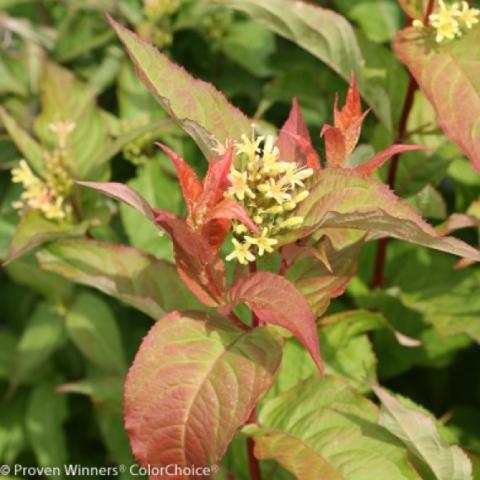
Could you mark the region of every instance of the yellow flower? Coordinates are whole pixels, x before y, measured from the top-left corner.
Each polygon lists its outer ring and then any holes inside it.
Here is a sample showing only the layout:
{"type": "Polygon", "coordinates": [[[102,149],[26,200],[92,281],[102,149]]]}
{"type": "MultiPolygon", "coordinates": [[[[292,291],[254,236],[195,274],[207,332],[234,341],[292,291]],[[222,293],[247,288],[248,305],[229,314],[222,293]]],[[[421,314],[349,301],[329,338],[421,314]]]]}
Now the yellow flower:
{"type": "Polygon", "coordinates": [[[263,148],[263,154],[262,158],[263,162],[263,168],[264,172],[268,174],[272,171],[275,171],[275,165],[277,164],[279,156],[279,151],[277,146],[275,146],[275,140],[273,136],[270,135],[266,137],[263,148]]]}
{"type": "Polygon", "coordinates": [[[283,221],[279,224],[279,227],[284,229],[289,228],[295,228],[302,224],[304,222],[304,218],[299,216],[295,216],[297,217],[291,217],[283,221]]]}
{"type": "Polygon", "coordinates": [[[240,243],[237,239],[231,239],[234,246],[234,250],[226,258],[227,261],[230,261],[234,259],[237,259],[239,263],[244,264],[255,261],[255,257],[250,250],[252,245],[248,242],[244,243],[240,243]]]}
{"type": "Polygon", "coordinates": [[[75,123],[70,121],[58,121],[49,124],[48,127],[57,137],[59,147],[63,149],[66,145],[66,141],[68,137],[75,127],[75,123]]]}
{"type": "Polygon", "coordinates": [[[257,247],[259,256],[263,256],[265,252],[271,253],[275,250],[272,247],[277,244],[278,244],[278,240],[268,237],[268,229],[264,228],[262,231],[261,236],[255,238],[248,236],[244,236],[248,243],[257,247]]]}
{"type": "Polygon", "coordinates": [[[295,162],[280,161],[280,153],[274,136],[256,137],[253,129],[250,139],[245,135],[241,135],[241,141],[235,144],[235,158],[229,176],[231,187],[226,191],[226,196],[230,198],[236,198],[244,208],[246,212],[261,229],[261,234],[255,237],[248,234],[243,226],[233,225],[233,240],[234,250],[227,256],[227,260],[237,259],[242,264],[255,261],[255,256],[262,256],[266,253],[272,253],[280,241],[276,237],[282,235],[282,230],[294,228],[303,222],[303,218],[299,217],[289,218],[289,214],[308,196],[309,192],[305,189],[304,181],[314,173],[312,169],[298,166],[295,162]]]}
{"type": "Polygon", "coordinates": [[[59,197],[53,202],[48,202],[43,205],[41,209],[47,219],[61,219],[65,218],[66,214],[63,207],[63,198],[59,197]]]}
{"type": "Polygon", "coordinates": [[[307,179],[312,176],[314,172],[313,169],[304,167],[298,168],[295,163],[290,163],[289,166],[285,172],[285,176],[286,180],[292,188],[298,187],[303,187],[305,186],[303,181],[307,179]]]}
{"type": "Polygon", "coordinates": [[[26,188],[35,184],[39,183],[40,181],[35,175],[30,168],[26,161],[22,159],[19,163],[19,167],[14,167],[11,172],[12,176],[12,182],[17,183],[21,183],[26,188]]]}
{"type": "Polygon", "coordinates": [[[246,171],[240,172],[236,170],[232,170],[228,176],[228,178],[231,182],[231,186],[228,190],[228,194],[232,196],[236,196],[238,200],[244,201],[246,195],[251,198],[255,198],[255,195],[252,191],[248,184],[248,175],[246,171]]]}
{"type": "Polygon", "coordinates": [[[235,144],[237,154],[244,154],[250,159],[254,159],[256,156],[260,146],[264,139],[264,137],[260,136],[256,138],[251,139],[247,137],[244,133],[241,137],[241,141],[235,144]]]}
{"type": "Polygon", "coordinates": [[[295,196],[294,200],[296,203],[300,203],[307,198],[310,194],[311,193],[307,190],[304,190],[295,196]]]}
{"type": "Polygon", "coordinates": [[[283,178],[278,181],[272,178],[268,178],[267,183],[262,184],[258,186],[258,190],[265,194],[265,198],[270,198],[276,201],[280,205],[286,201],[291,201],[291,195],[285,191],[288,189],[286,183],[283,178]]]}
{"type": "Polygon", "coordinates": [[[440,43],[447,39],[451,40],[461,33],[460,26],[457,20],[457,16],[459,12],[459,6],[457,2],[451,5],[446,5],[443,0],[439,0],[439,8],[433,13],[429,17],[430,24],[436,29],[436,41],[440,43]]]}
{"type": "Polygon", "coordinates": [[[461,23],[464,26],[468,29],[472,28],[474,24],[479,23],[480,10],[475,8],[470,8],[467,2],[463,1],[461,4],[461,10],[458,11],[457,16],[458,19],[461,23]]]}

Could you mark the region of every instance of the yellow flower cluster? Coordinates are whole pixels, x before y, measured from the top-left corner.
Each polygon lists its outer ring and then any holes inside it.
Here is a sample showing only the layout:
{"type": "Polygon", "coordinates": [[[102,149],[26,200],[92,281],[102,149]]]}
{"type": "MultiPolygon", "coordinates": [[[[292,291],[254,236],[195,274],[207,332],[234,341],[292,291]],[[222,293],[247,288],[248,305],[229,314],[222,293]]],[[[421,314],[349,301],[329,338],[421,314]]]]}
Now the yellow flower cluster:
{"type": "Polygon", "coordinates": [[[144,0],[144,10],[147,17],[151,18],[155,18],[160,17],[166,15],[171,15],[179,8],[180,4],[180,0],[144,0]]]}
{"type": "Polygon", "coordinates": [[[262,256],[266,253],[272,253],[278,243],[277,236],[286,230],[296,228],[303,223],[303,217],[291,216],[291,212],[309,195],[304,182],[315,173],[312,169],[299,166],[292,162],[279,161],[279,151],[272,136],[262,137],[255,137],[253,130],[250,138],[243,134],[241,142],[235,144],[235,160],[228,178],[232,184],[226,193],[226,197],[235,199],[241,203],[250,217],[259,228],[260,234],[256,236],[252,235],[242,223],[234,222],[233,229],[233,251],[226,257],[228,261],[236,259],[239,263],[244,264],[255,261],[257,256],[262,256]]]}
{"type": "MultiPolygon", "coordinates": [[[[462,35],[467,30],[472,28],[474,24],[479,23],[480,10],[475,8],[470,8],[466,1],[456,2],[449,4],[445,4],[444,0],[439,0],[438,8],[429,16],[430,25],[436,30],[436,39],[437,43],[441,43],[445,40],[451,40],[462,35]]],[[[424,24],[419,20],[414,20],[413,25],[418,28],[423,28],[424,24]]]]}
{"type": "Polygon", "coordinates": [[[18,166],[11,170],[13,183],[21,183],[24,189],[19,201],[13,202],[13,207],[22,211],[27,209],[38,210],[48,219],[55,220],[63,219],[71,215],[72,207],[66,200],[72,186],[72,182],[66,167],[66,139],[74,127],[74,123],[58,122],[49,126],[57,138],[58,148],[50,152],[44,151],[45,169],[43,179],[36,175],[31,169],[25,160],[21,160],[18,166]]]}

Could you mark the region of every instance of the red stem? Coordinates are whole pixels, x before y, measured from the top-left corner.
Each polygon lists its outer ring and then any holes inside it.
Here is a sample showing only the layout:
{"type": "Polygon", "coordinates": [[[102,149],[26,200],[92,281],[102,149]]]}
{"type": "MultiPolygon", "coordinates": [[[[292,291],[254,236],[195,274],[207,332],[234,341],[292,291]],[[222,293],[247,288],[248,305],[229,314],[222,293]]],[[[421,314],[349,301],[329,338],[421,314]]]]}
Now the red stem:
{"type": "Polygon", "coordinates": [[[429,4],[428,4],[424,19],[424,24],[428,25],[429,23],[429,17],[432,13],[434,9],[435,5],[435,0],[429,0],[429,4]]]}
{"type": "MultiPolygon", "coordinates": [[[[415,79],[411,75],[399,125],[399,128],[395,143],[400,143],[404,141],[407,128],[408,119],[413,106],[414,96],[417,86],[415,79]]],[[[382,287],[384,280],[384,268],[386,257],[388,238],[383,238],[379,240],[377,252],[372,283],[372,287],[373,289],[382,287]]],[[[388,184],[391,189],[394,189],[400,154],[397,154],[392,158],[388,173],[388,184]]]]}
{"type": "Polygon", "coordinates": [[[247,438],[247,450],[249,465],[250,476],[251,480],[261,480],[261,475],[260,466],[258,460],[255,456],[254,451],[254,440],[251,438],[247,438]]]}
{"type": "MultiPolygon", "coordinates": [[[[404,141],[406,135],[408,119],[413,106],[415,92],[417,88],[417,83],[410,73],[410,79],[405,100],[395,143],[400,143],[404,141]]],[[[384,282],[384,268],[387,250],[388,238],[384,238],[379,240],[372,281],[372,287],[373,289],[382,287],[384,282]]],[[[388,184],[391,189],[394,189],[400,156],[400,154],[396,154],[392,159],[388,173],[388,184]]],[[[433,11],[435,4],[435,0],[430,0],[424,18],[424,23],[428,24],[430,15],[433,11]]],[[[407,24],[411,23],[412,19],[408,17],[407,24]]]]}

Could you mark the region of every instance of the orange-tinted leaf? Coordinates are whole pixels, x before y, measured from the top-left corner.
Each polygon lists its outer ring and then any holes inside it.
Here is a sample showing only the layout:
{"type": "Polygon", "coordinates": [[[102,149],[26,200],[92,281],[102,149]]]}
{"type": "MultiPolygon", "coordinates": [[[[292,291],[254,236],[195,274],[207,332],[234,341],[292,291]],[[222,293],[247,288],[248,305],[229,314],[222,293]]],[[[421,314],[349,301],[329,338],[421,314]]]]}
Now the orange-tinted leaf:
{"type": "Polygon", "coordinates": [[[108,182],[78,182],[78,184],[92,188],[116,199],[124,202],[141,212],[150,220],[169,234],[173,242],[177,269],[180,277],[203,304],[210,307],[217,305],[219,301],[223,297],[225,280],[223,263],[214,250],[204,238],[190,227],[185,220],[169,212],[152,208],[139,194],[129,187],[120,183],[108,182]]]}
{"type": "Polygon", "coordinates": [[[319,157],[312,144],[310,135],[299,106],[297,99],[295,97],[292,102],[292,107],[288,118],[281,130],[277,142],[280,153],[281,161],[294,162],[301,165],[305,165],[312,169],[317,170],[321,168],[319,157]]]}
{"type": "MultiPolygon", "coordinates": [[[[259,398],[270,386],[281,359],[282,341],[269,327],[263,327],[246,332],[230,324],[226,319],[197,314],[187,316],[175,312],[156,322],[144,340],[128,374],[125,387],[125,423],[134,455],[141,465],[164,466],[168,465],[208,467],[219,463],[227,447],[239,427],[247,421],[259,398]]],[[[179,475],[174,477],[178,480],[186,480],[200,477],[193,475],[179,475]]],[[[151,476],[155,479],[167,477],[151,476]]]]}
{"type": "Polygon", "coordinates": [[[370,176],[392,157],[398,154],[407,151],[424,150],[427,148],[422,146],[412,145],[394,145],[380,152],[375,155],[370,159],[363,163],[353,168],[356,173],[366,176],[370,176]]]}
{"type": "Polygon", "coordinates": [[[439,124],[446,136],[458,145],[463,152],[471,161],[475,169],[480,172],[480,58],[478,45],[480,44],[480,23],[460,38],[438,45],[431,36],[426,36],[419,33],[418,29],[412,28],[405,29],[398,34],[395,44],[395,50],[402,61],[408,68],[416,80],[423,92],[432,104],[435,110],[439,124]]]}
{"type": "Polygon", "coordinates": [[[347,156],[351,154],[356,146],[360,136],[362,124],[365,117],[368,113],[368,111],[362,113],[361,106],[361,100],[354,75],[352,75],[345,105],[339,112],[338,107],[338,95],[336,98],[334,108],[334,126],[342,131],[345,137],[346,152],[347,156]]]}
{"type": "Polygon", "coordinates": [[[192,230],[184,220],[169,212],[156,210],[155,222],[169,234],[174,244],[175,262],[179,275],[188,287],[204,305],[211,307],[216,306],[224,296],[225,284],[224,266],[223,262],[202,235],[192,230]]]}
{"type": "Polygon", "coordinates": [[[195,172],[185,160],[173,151],[163,144],[157,143],[157,144],[172,161],[176,169],[177,174],[182,191],[183,197],[190,216],[192,215],[193,208],[201,194],[203,190],[203,187],[195,172]]]}
{"type": "Polygon", "coordinates": [[[324,369],[320,353],[315,318],[306,299],[294,286],[291,282],[280,276],[269,272],[256,272],[239,278],[233,285],[228,293],[229,309],[241,303],[246,303],[258,317],[261,322],[277,325],[287,329],[301,341],[308,350],[321,373],[324,369]]]}
{"type": "Polygon", "coordinates": [[[223,219],[232,220],[236,220],[242,223],[254,233],[259,235],[259,229],[249,216],[245,209],[236,201],[229,199],[224,199],[210,210],[207,215],[205,221],[207,223],[213,220],[223,219]]]}
{"type": "Polygon", "coordinates": [[[202,209],[204,208],[209,209],[213,207],[223,200],[225,192],[230,185],[228,178],[233,160],[233,147],[231,144],[219,159],[213,159],[209,164],[208,170],[203,182],[203,194],[199,202],[199,208],[202,209]]]}
{"type": "MultiPolygon", "coordinates": [[[[353,241],[351,245],[341,248],[335,248],[328,236],[323,237],[313,249],[317,253],[298,258],[287,272],[287,277],[306,298],[316,317],[323,315],[329,306],[332,299],[341,296],[345,291],[351,279],[356,274],[357,261],[365,241],[364,236],[356,232],[352,232],[353,241]]],[[[295,251],[289,251],[289,256],[295,255],[295,251]]],[[[345,236],[350,235],[345,230],[345,236]]]]}
{"type": "Polygon", "coordinates": [[[321,135],[325,140],[325,148],[327,164],[329,167],[340,168],[344,166],[348,157],[346,147],[346,142],[344,134],[340,129],[329,125],[326,125],[322,128],[321,135]]]}

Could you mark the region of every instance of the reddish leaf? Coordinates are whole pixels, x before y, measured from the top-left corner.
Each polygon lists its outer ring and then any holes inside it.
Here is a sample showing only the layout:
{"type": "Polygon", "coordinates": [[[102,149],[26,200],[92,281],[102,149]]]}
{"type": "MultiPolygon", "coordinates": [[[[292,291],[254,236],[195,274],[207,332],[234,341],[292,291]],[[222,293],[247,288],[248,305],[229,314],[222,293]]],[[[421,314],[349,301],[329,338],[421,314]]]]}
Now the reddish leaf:
{"type": "Polygon", "coordinates": [[[239,278],[233,285],[228,293],[228,301],[227,310],[241,303],[246,303],[258,317],[261,322],[275,324],[287,329],[301,341],[309,351],[319,370],[323,373],[324,369],[320,353],[315,318],[305,297],[285,278],[269,272],[257,272],[239,278]]]}
{"type": "Polygon", "coordinates": [[[192,230],[184,220],[168,212],[156,210],[155,222],[168,232],[174,244],[175,262],[179,275],[188,287],[205,306],[215,307],[224,296],[225,286],[224,264],[205,239],[198,233],[192,230]]]}
{"type": "Polygon", "coordinates": [[[213,207],[218,203],[223,200],[225,192],[230,185],[228,178],[230,172],[233,159],[233,147],[231,144],[220,159],[216,160],[212,160],[209,164],[208,170],[203,182],[203,194],[199,202],[199,209],[209,209],[213,207]]]}
{"type": "Polygon", "coordinates": [[[126,185],[115,182],[95,182],[77,181],[76,183],[79,185],[94,189],[111,197],[117,200],[119,200],[129,205],[139,211],[146,217],[153,222],[155,221],[155,211],[141,195],[126,185]]]}
{"type": "Polygon", "coordinates": [[[391,158],[396,155],[405,151],[426,150],[427,148],[422,146],[414,145],[394,145],[378,153],[370,159],[362,164],[355,167],[352,170],[361,175],[370,176],[386,162],[391,158]]]}
{"type": "Polygon", "coordinates": [[[184,200],[189,212],[189,218],[192,214],[194,205],[195,205],[203,190],[202,184],[193,170],[185,160],[166,146],[160,143],[156,143],[172,161],[176,169],[184,200]]]}
{"type": "Polygon", "coordinates": [[[362,124],[365,117],[368,111],[362,114],[360,93],[358,91],[354,75],[352,75],[345,105],[339,112],[338,107],[338,95],[336,98],[334,108],[334,126],[339,129],[344,134],[345,140],[346,156],[350,155],[357,144],[360,136],[362,124]]]}
{"type": "MultiPolygon", "coordinates": [[[[351,279],[356,274],[357,260],[365,242],[364,234],[354,231],[344,231],[344,235],[352,238],[352,244],[339,248],[335,248],[330,238],[330,234],[326,228],[326,236],[321,239],[315,247],[314,251],[323,254],[319,257],[309,258],[299,258],[287,272],[287,277],[305,297],[309,303],[316,317],[323,315],[330,304],[331,299],[341,296],[345,291],[351,279]]],[[[295,251],[289,251],[289,255],[296,255],[295,251]]]]}
{"type": "Polygon", "coordinates": [[[216,306],[221,298],[223,298],[225,286],[224,269],[223,263],[209,244],[200,234],[192,230],[186,221],[169,212],[153,208],[134,190],[123,184],[110,182],[77,182],[81,185],[95,189],[116,199],[120,200],[137,209],[158,226],[162,228],[169,234],[173,241],[177,268],[179,275],[188,287],[204,305],[211,307],[216,306]]]}
{"type": "Polygon", "coordinates": [[[327,125],[322,128],[321,135],[325,140],[325,145],[327,165],[334,168],[340,168],[344,166],[347,160],[347,153],[344,133],[340,129],[327,125]]]}
{"type": "Polygon", "coordinates": [[[402,62],[406,65],[424,93],[435,109],[439,125],[447,137],[457,144],[463,152],[471,161],[475,169],[480,172],[480,61],[478,45],[480,44],[480,25],[477,25],[459,38],[438,46],[431,37],[419,33],[418,29],[410,28],[401,31],[396,38],[395,49],[402,62]]]}
{"type": "Polygon", "coordinates": [[[220,219],[236,220],[241,222],[255,234],[259,234],[259,230],[255,223],[250,218],[242,205],[235,201],[230,199],[224,199],[209,211],[206,218],[206,223],[207,223],[213,220],[220,219]]]}
{"type": "Polygon", "coordinates": [[[319,158],[317,153],[313,147],[308,129],[303,118],[297,99],[295,97],[292,102],[292,107],[288,118],[281,130],[277,142],[280,154],[281,161],[294,162],[301,165],[305,165],[315,170],[319,170],[321,167],[319,158]]]}
{"type": "MultiPolygon", "coordinates": [[[[128,374],[125,386],[125,423],[134,455],[141,465],[164,466],[168,465],[208,467],[219,463],[227,447],[239,427],[247,421],[259,398],[270,387],[274,375],[280,364],[282,340],[268,326],[245,332],[231,325],[226,319],[197,314],[186,316],[174,312],[156,322],[144,340],[128,374]]],[[[180,475],[173,477],[179,480],[198,478],[194,475],[180,475]]],[[[152,480],[166,477],[152,476],[152,480]]]]}

